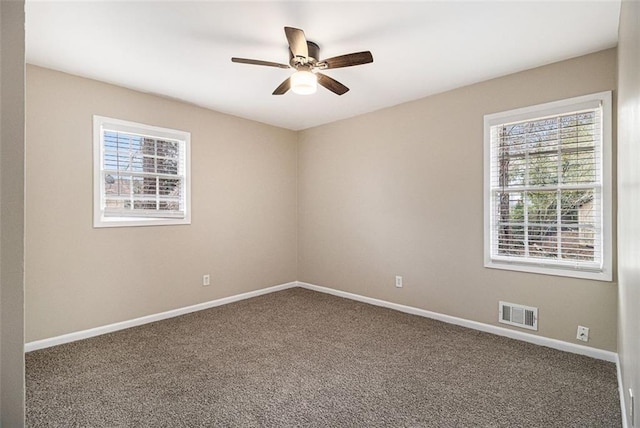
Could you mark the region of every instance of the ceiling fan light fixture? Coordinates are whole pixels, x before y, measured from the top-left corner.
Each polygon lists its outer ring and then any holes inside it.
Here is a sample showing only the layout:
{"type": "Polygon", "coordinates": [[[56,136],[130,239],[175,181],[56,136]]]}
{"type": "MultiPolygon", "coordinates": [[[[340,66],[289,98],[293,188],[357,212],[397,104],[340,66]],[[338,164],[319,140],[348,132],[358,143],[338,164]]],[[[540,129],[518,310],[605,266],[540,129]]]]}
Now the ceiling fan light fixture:
{"type": "Polygon", "coordinates": [[[295,72],[291,77],[291,88],[294,93],[302,95],[307,95],[315,93],[317,90],[317,76],[313,73],[309,71],[304,70],[300,70],[295,72]]]}
{"type": "Polygon", "coordinates": [[[320,47],[315,43],[307,40],[303,30],[291,27],[284,27],[285,33],[289,46],[289,64],[278,63],[267,61],[234,57],[230,58],[232,62],[288,69],[295,69],[294,74],[288,77],[273,91],[272,95],[282,95],[291,90],[297,94],[307,95],[315,93],[319,85],[339,96],[348,92],[349,88],[329,76],[320,72],[328,69],[350,67],[373,62],[373,57],[370,51],[356,52],[320,60],[320,47]]]}

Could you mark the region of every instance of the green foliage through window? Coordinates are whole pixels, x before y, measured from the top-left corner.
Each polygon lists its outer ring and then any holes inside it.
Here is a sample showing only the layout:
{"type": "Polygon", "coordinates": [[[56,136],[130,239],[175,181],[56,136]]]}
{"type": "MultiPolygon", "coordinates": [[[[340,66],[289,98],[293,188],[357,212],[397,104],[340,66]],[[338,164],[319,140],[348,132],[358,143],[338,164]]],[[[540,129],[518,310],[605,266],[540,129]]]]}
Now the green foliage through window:
{"type": "Polygon", "coordinates": [[[494,187],[496,202],[498,255],[544,259],[593,261],[597,258],[595,241],[599,208],[597,194],[600,173],[596,150],[600,140],[599,108],[568,114],[502,125],[491,129],[495,138],[497,183],[494,187]]]}

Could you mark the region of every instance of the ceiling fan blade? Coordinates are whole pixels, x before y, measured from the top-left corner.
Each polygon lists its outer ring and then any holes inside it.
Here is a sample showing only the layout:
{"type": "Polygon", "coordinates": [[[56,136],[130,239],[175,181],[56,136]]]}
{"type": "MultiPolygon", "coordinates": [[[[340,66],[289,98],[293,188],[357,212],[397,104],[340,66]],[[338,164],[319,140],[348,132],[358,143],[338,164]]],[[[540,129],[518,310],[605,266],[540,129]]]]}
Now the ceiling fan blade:
{"type": "Polygon", "coordinates": [[[286,93],[290,88],[291,84],[290,78],[288,78],[280,84],[274,91],[271,95],[282,95],[286,93]]]}
{"type": "Polygon", "coordinates": [[[334,57],[320,61],[320,68],[326,63],[326,68],[331,69],[354,66],[373,62],[373,57],[370,51],[363,51],[334,57]]]}
{"type": "Polygon", "coordinates": [[[308,50],[307,41],[303,30],[295,28],[289,27],[284,27],[285,32],[289,45],[289,47],[294,57],[301,57],[308,58],[308,50]]]}
{"type": "Polygon", "coordinates": [[[321,73],[316,73],[318,80],[318,84],[333,92],[338,95],[342,95],[350,90],[349,88],[332,78],[328,76],[321,73]]]}
{"type": "Polygon", "coordinates": [[[275,67],[287,69],[291,67],[289,65],[271,62],[259,60],[240,58],[233,57],[232,59],[231,57],[232,62],[239,63],[255,65],[275,67]]]}

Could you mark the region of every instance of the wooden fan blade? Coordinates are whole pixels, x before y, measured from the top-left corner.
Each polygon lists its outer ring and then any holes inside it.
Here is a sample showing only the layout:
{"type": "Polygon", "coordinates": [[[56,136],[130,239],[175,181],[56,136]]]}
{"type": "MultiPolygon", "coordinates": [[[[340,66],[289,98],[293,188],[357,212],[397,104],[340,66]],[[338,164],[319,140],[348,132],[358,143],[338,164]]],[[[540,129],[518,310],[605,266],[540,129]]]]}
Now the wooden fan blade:
{"type": "Polygon", "coordinates": [[[316,73],[318,80],[318,84],[333,92],[338,95],[342,95],[350,90],[349,88],[332,78],[328,76],[321,73],[316,73]]]}
{"type": "Polygon", "coordinates": [[[284,27],[285,32],[289,45],[289,47],[294,57],[301,57],[308,58],[308,48],[306,38],[303,30],[295,28],[289,27],[284,27]]]}
{"type": "Polygon", "coordinates": [[[271,62],[259,60],[240,58],[233,57],[232,59],[231,57],[232,62],[239,63],[255,65],[266,66],[281,68],[287,69],[291,67],[289,65],[271,62]]]}
{"type": "Polygon", "coordinates": [[[326,68],[330,69],[354,66],[373,62],[373,57],[370,51],[365,51],[361,52],[353,53],[330,58],[320,61],[320,66],[326,63],[326,68]]]}
{"type": "Polygon", "coordinates": [[[288,78],[280,84],[274,91],[271,95],[282,95],[286,93],[290,88],[291,85],[290,78],[288,78]]]}

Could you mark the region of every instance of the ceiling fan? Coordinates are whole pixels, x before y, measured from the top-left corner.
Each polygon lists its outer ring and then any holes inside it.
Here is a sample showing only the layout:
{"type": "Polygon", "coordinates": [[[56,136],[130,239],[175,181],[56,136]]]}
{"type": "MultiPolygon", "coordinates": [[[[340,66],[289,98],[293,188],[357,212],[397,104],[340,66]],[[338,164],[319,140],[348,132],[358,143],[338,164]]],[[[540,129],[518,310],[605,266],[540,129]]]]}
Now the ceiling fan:
{"type": "Polygon", "coordinates": [[[285,64],[259,60],[232,57],[232,62],[273,67],[288,69],[292,68],[297,71],[284,81],[274,90],[273,95],[284,95],[290,88],[294,93],[303,94],[310,94],[315,92],[318,84],[338,95],[342,95],[347,92],[349,88],[332,78],[319,71],[324,70],[354,66],[373,62],[371,51],[365,51],[338,56],[322,60],[319,59],[320,48],[316,43],[307,40],[303,30],[290,27],[284,27],[285,34],[289,44],[289,52],[290,56],[289,65],[285,64]]]}

